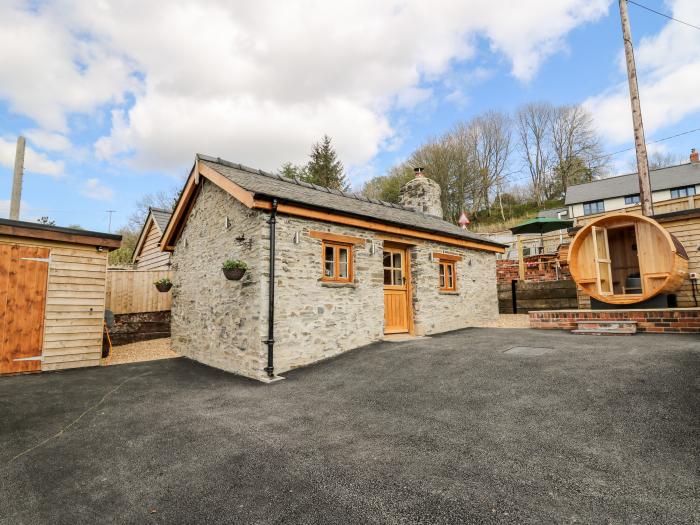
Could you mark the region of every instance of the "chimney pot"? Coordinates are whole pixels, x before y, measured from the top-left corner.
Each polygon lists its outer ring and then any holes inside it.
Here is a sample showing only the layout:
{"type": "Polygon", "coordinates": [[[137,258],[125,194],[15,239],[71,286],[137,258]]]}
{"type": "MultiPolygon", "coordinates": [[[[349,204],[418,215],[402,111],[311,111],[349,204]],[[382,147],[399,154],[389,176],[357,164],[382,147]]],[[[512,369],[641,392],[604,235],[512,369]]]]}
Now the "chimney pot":
{"type": "Polygon", "coordinates": [[[416,178],[420,177],[424,177],[423,170],[424,172],[424,168],[422,167],[415,167],[414,170],[415,176],[416,178]]]}
{"type": "Polygon", "coordinates": [[[692,163],[696,163],[700,162],[700,156],[698,152],[697,152],[695,148],[691,148],[690,158],[690,162],[692,163]]]}

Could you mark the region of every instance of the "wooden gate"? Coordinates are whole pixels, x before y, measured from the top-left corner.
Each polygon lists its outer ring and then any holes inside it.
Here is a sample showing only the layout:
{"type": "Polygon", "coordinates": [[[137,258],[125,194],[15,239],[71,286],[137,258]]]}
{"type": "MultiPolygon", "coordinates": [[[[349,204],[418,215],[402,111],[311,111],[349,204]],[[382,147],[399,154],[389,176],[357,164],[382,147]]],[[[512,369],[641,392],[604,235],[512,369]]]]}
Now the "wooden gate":
{"type": "Polygon", "coordinates": [[[47,287],[49,249],[40,247],[0,244],[0,373],[14,373],[40,370],[43,340],[45,308],[47,287]]]}

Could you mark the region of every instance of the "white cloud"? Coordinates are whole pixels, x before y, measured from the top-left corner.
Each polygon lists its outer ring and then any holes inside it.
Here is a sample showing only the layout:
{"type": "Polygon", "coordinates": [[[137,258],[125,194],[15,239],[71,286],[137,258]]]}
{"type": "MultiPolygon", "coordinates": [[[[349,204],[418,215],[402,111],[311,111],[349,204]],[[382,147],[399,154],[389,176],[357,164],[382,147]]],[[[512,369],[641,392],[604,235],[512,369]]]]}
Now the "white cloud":
{"type": "Polygon", "coordinates": [[[49,151],[65,152],[71,149],[72,145],[69,139],[64,134],[50,132],[40,129],[33,129],[23,132],[27,139],[37,147],[44,150],[49,151]]]}
{"type": "MultiPolygon", "coordinates": [[[[32,148],[27,146],[25,149],[25,160],[24,164],[25,172],[47,175],[54,177],[62,177],[64,174],[64,162],[59,160],[51,160],[45,154],[38,152],[32,148]]],[[[0,137],[0,165],[10,168],[14,168],[16,149],[16,142],[4,139],[0,137]]]]}
{"type": "MultiPolygon", "coordinates": [[[[640,97],[647,141],[657,131],[700,111],[700,32],[676,22],[669,21],[659,34],[642,40],[635,50],[635,58],[639,79],[640,97]]],[[[633,140],[632,120],[625,66],[621,51],[617,59],[621,75],[624,74],[624,80],[602,93],[587,100],[586,104],[593,113],[599,128],[606,138],[615,143],[629,142],[633,140]]],[[[700,20],[700,4],[695,0],[677,0],[671,3],[671,12],[674,17],[687,20],[700,20]]]]}
{"type": "Polygon", "coordinates": [[[84,196],[92,199],[109,201],[113,199],[114,195],[114,191],[100,182],[98,178],[91,178],[86,180],[84,185],[80,192],[84,196]]]}
{"type": "Polygon", "coordinates": [[[378,2],[371,0],[320,2],[311,0],[235,2],[221,0],[119,1],[56,0],[27,11],[14,4],[0,9],[0,98],[8,99],[13,110],[35,119],[45,129],[65,131],[67,114],[88,113],[105,106],[112,108],[112,130],[95,144],[98,156],[111,162],[124,157],[141,169],[176,170],[191,162],[194,151],[202,151],[272,170],[285,161],[303,161],[311,143],[325,133],[331,134],[347,165],[361,165],[369,161],[395,134],[388,117],[392,109],[410,108],[432,98],[429,84],[444,77],[456,64],[475,58],[477,38],[483,38],[511,64],[512,75],[525,82],[532,78],[545,58],[565,48],[564,37],[572,28],[606,14],[609,0],[532,0],[499,5],[487,0],[456,1],[452,0],[378,2]],[[121,102],[133,98],[126,111],[121,102]],[[17,40],[25,43],[18,52],[17,40]]]}

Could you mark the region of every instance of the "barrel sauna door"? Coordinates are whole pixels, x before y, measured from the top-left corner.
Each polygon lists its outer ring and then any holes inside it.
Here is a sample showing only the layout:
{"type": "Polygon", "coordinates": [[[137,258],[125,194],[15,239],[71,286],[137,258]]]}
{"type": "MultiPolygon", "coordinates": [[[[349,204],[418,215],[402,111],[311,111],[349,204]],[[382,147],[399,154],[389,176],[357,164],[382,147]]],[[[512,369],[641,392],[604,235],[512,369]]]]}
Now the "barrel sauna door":
{"type": "Polygon", "coordinates": [[[596,281],[599,294],[604,295],[612,295],[613,291],[612,268],[609,245],[608,240],[607,229],[600,227],[592,227],[592,236],[595,268],[596,272],[596,281]]]}
{"type": "Polygon", "coordinates": [[[42,353],[45,307],[47,287],[49,248],[0,244],[0,373],[14,373],[40,370],[42,353]]]}
{"type": "Polygon", "coordinates": [[[384,280],[384,330],[385,334],[404,333],[409,331],[409,315],[406,250],[397,248],[385,248],[383,252],[384,280]]]}

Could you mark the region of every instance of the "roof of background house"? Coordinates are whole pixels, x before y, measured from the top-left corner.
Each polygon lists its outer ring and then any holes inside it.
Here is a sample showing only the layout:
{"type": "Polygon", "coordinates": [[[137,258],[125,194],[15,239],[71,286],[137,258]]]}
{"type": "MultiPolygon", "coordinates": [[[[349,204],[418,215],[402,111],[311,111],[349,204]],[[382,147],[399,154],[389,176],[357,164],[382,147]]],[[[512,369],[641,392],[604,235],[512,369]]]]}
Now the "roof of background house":
{"type": "Polygon", "coordinates": [[[157,226],[162,234],[165,230],[172,214],[172,210],[160,209],[151,207],[149,209],[157,226]]]}
{"type": "MultiPolygon", "coordinates": [[[[637,173],[611,177],[588,183],[567,187],[565,203],[567,205],[630,195],[635,195],[639,193],[639,185],[637,173]]],[[[652,170],[650,172],[651,190],[656,191],[696,184],[700,184],[700,163],[686,163],[674,166],[652,170]]]]}
{"type": "Polygon", "coordinates": [[[312,208],[319,208],[349,215],[373,219],[381,222],[394,224],[413,229],[442,234],[457,238],[472,240],[499,247],[504,246],[480,235],[464,230],[458,226],[434,216],[414,211],[399,205],[365,197],[358,194],[326,188],[295,179],[291,179],[205,155],[198,154],[197,159],[236,184],[259,197],[274,198],[312,208]]]}
{"type": "Polygon", "coordinates": [[[540,218],[559,218],[559,214],[568,214],[568,208],[564,207],[556,208],[546,210],[542,210],[538,212],[537,217],[540,218]]]}

